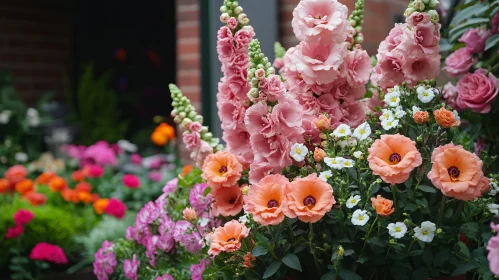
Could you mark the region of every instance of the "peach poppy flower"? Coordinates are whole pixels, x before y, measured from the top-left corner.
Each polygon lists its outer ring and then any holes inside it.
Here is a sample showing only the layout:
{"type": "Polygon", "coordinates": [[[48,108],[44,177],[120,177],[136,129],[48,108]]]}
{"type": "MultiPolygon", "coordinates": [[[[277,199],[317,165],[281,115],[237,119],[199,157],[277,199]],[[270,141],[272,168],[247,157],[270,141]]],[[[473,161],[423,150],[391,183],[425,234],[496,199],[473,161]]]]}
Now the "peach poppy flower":
{"type": "Polygon", "coordinates": [[[16,183],[15,187],[16,191],[22,195],[24,195],[34,190],[34,185],[32,180],[28,179],[24,179],[17,183],[16,183]]]}
{"type": "Polygon", "coordinates": [[[285,190],[286,196],[283,202],[282,208],[285,215],[290,218],[294,218],[296,217],[303,222],[309,223],[314,223],[320,220],[326,213],[330,211],[332,207],[336,202],[333,193],[333,189],[330,185],[319,179],[315,173],[303,178],[299,178],[287,185],[285,190]]]}
{"type": "Polygon", "coordinates": [[[108,206],[109,202],[109,199],[103,198],[104,199],[100,198],[96,200],[95,201],[93,204],[94,211],[99,215],[104,213],[104,209],[108,206]]]}
{"type": "Polygon", "coordinates": [[[8,191],[9,190],[9,186],[10,184],[8,180],[4,178],[1,178],[0,181],[0,193],[4,193],[8,191]]]}
{"type": "Polygon", "coordinates": [[[313,156],[315,161],[318,162],[322,161],[327,155],[325,151],[323,149],[316,147],[314,151],[314,152],[313,156]]]}
{"type": "Polygon", "coordinates": [[[37,177],[36,182],[37,184],[42,185],[46,185],[50,180],[56,176],[56,174],[55,173],[51,171],[46,171],[48,172],[44,172],[37,177]]]}
{"type": "Polygon", "coordinates": [[[245,200],[247,200],[245,207],[246,211],[253,214],[253,219],[258,223],[265,226],[270,225],[276,225],[281,223],[284,219],[284,214],[282,211],[282,201],[285,195],[285,189],[289,182],[285,176],[278,174],[276,175],[268,175],[260,180],[257,184],[252,185],[249,190],[245,200]]]}
{"type": "Polygon", "coordinates": [[[420,125],[429,121],[429,113],[425,111],[418,111],[414,113],[413,118],[415,122],[415,123],[420,125]]]}
{"type": "Polygon", "coordinates": [[[218,227],[211,236],[211,241],[210,248],[207,253],[212,256],[217,256],[221,252],[234,252],[240,249],[241,245],[241,240],[249,235],[249,229],[244,225],[235,220],[231,220],[222,227],[218,227]]]}
{"type": "Polygon", "coordinates": [[[48,185],[51,191],[54,192],[58,192],[63,190],[67,188],[67,183],[65,179],[61,177],[57,176],[56,176],[49,181],[48,185]]]}
{"type": "Polygon", "coordinates": [[[231,187],[227,188],[223,188],[216,190],[211,191],[214,198],[214,202],[212,204],[212,208],[214,215],[221,215],[226,217],[229,216],[234,216],[241,212],[243,205],[243,195],[240,187],[236,184],[231,187]]]}
{"type": "Polygon", "coordinates": [[[428,178],[431,180],[435,187],[441,190],[444,195],[465,201],[469,201],[481,197],[483,193],[487,192],[490,188],[490,183],[489,179],[485,177],[482,169],[483,163],[477,155],[467,151],[460,145],[456,146],[452,143],[449,144],[435,148],[432,154],[432,168],[428,174],[428,178]]]}
{"type": "Polygon", "coordinates": [[[319,131],[330,130],[331,128],[331,121],[329,118],[322,114],[320,114],[319,117],[314,119],[313,121],[319,131]]]}
{"type": "Polygon", "coordinates": [[[393,185],[396,184],[405,182],[409,177],[412,170],[422,164],[422,159],[421,155],[417,149],[414,141],[400,134],[396,134],[394,135],[381,135],[380,139],[376,140],[368,150],[369,153],[368,158],[369,166],[373,172],[375,174],[380,176],[382,180],[393,185]]]}
{"type": "Polygon", "coordinates": [[[376,198],[371,198],[372,203],[372,207],[376,210],[376,213],[380,216],[386,217],[390,215],[394,212],[393,203],[393,201],[382,197],[382,196],[378,194],[376,198]]]}
{"type": "Polygon", "coordinates": [[[218,151],[217,153],[208,155],[205,160],[203,165],[202,172],[202,177],[212,189],[216,189],[220,187],[231,187],[237,183],[241,176],[242,166],[235,155],[227,152],[218,151]]]}
{"type": "Polygon", "coordinates": [[[434,114],[436,122],[441,126],[445,128],[448,128],[460,125],[460,121],[456,120],[453,112],[449,111],[443,107],[439,109],[434,111],[434,114]]]}
{"type": "Polygon", "coordinates": [[[43,205],[45,204],[47,199],[45,195],[45,194],[33,192],[29,192],[22,197],[25,199],[27,199],[31,206],[38,206],[43,205]]]}

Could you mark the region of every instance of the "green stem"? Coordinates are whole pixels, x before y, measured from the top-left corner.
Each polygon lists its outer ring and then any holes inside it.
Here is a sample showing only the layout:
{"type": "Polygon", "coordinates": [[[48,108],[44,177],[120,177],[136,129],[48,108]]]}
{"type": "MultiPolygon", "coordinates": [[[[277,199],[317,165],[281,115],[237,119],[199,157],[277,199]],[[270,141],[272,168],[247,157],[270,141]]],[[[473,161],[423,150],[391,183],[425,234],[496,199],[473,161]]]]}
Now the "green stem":
{"type": "Polygon", "coordinates": [[[392,185],[391,188],[393,196],[394,206],[394,208],[396,212],[397,220],[399,220],[400,216],[400,209],[398,207],[397,195],[397,190],[396,185],[392,185]]]}
{"type": "Polygon", "coordinates": [[[409,247],[408,248],[406,256],[408,256],[409,253],[413,245],[416,240],[416,239],[413,238],[413,241],[411,242],[409,247]]]}
{"type": "Polygon", "coordinates": [[[362,255],[362,251],[363,252],[368,241],[368,237],[369,238],[372,231],[374,227],[375,226],[378,219],[377,215],[375,219],[373,222],[370,226],[365,238],[363,246],[359,255],[360,256],[362,255]]]}
{"type": "Polygon", "coordinates": [[[444,208],[446,203],[447,197],[444,195],[442,195],[441,206],[440,204],[439,214],[437,222],[437,228],[439,228],[442,221],[443,211],[444,213],[444,208]]]}

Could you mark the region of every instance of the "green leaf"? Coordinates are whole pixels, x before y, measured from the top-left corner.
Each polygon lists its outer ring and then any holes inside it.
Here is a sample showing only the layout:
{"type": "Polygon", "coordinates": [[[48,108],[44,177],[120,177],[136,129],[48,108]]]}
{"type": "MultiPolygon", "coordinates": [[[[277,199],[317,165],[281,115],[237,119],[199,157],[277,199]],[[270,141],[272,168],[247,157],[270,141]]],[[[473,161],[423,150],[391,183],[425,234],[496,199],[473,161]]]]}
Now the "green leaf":
{"type": "Polygon", "coordinates": [[[409,203],[405,206],[404,211],[413,211],[417,209],[418,208],[416,204],[412,203],[409,203]]]}
{"type": "Polygon", "coordinates": [[[431,248],[432,247],[426,247],[421,257],[423,260],[423,261],[427,267],[431,267],[433,262],[433,254],[431,248]]]}
{"type": "Polygon", "coordinates": [[[418,189],[424,192],[432,193],[436,193],[436,188],[425,185],[422,185],[418,186],[418,189]]]}
{"type": "Polygon", "coordinates": [[[251,256],[257,257],[262,256],[267,254],[268,252],[267,248],[260,246],[258,246],[254,248],[251,254],[253,255],[251,256]]]}
{"type": "Polygon", "coordinates": [[[487,39],[486,43],[485,50],[486,51],[491,48],[498,45],[499,43],[499,34],[495,34],[487,39]]]}
{"type": "Polygon", "coordinates": [[[337,276],[335,271],[333,270],[332,270],[328,272],[321,277],[320,280],[336,280],[337,276]]]}
{"type": "Polygon", "coordinates": [[[408,254],[408,256],[416,256],[420,255],[425,251],[421,250],[412,250],[414,251],[410,251],[408,254]]]}
{"type": "Polygon", "coordinates": [[[411,175],[405,182],[404,184],[406,188],[410,189],[412,188],[413,178],[411,175]]]}
{"type": "Polygon", "coordinates": [[[339,271],[339,275],[341,279],[348,280],[362,280],[362,279],[359,275],[352,271],[344,269],[342,269],[339,271]]]}
{"type": "Polygon", "coordinates": [[[357,181],[358,179],[357,172],[355,168],[347,168],[347,170],[351,178],[353,178],[353,180],[357,181]]]}
{"type": "Polygon", "coordinates": [[[451,276],[457,276],[462,275],[466,273],[471,270],[476,268],[476,265],[471,263],[466,263],[468,264],[463,264],[456,268],[451,274],[451,276]]]}
{"type": "Polygon", "coordinates": [[[417,269],[412,273],[412,279],[417,280],[424,280],[429,278],[429,272],[427,267],[421,267],[417,269]]]}
{"type": "Polygon", "coordinates": [[[450,253],[448,249],[446,248],[442,249],[439,249],[438,253],[435,256],[433,260],[433,264],[437,267],[443,266],[448,259],[449,259],[450,253]]]}
{"type": "Polygon", "coordinates": [[[449,40],[452,42],[456,41],[466,30],[474,26],[481,24],[490,22],[490,19],[486,18],[473,18],[468,20],[464,23],[453,28],[449,31],[449,40]]]}
{"type": "Polygon", "coordinates": [[[289,267],[296,270],[301,271],[302,271],[302,268],[299,260],[297,256],[293,254],[289,254],[289,253],[282,258],[282,262],[289,267]]]}
{"type": "Polygon", "coordinates": [[[348,249],[344,251],[344,256],[348,256],[353,254],[355,251],[352,249],[348,249]]]}
{"type": "Polygon", "coordinates": [[[459,252],[460,254],[468,259],[470,258],[470,253],[469,249],[466,244],[462,242],[458,242],[459,250],[459,252]]]}
{"type": "Polygon", "coordinates": [[[296,248],[294,249],[293,253],[296,254],[302,251],[309,246],[306,244],[301,244],[296,248]]]}
{"type": "Polygon", "coordinates": [[[279,260],[271,263],[264,273],[263,278],[264,279],[268,278],[275,274],[278,270],[280,267],[282,263],[280,260],[279,260]]]}
{"type": "Polygon", "coordinates": [[[380,187],[380,185],[378,184],[376,184],[371,187],[370,195],[373,195],[379,191],[380,187]]]}
{"type": "Polygon", "coordinates": [[[483,13],[488,10],[488,5],[482,4],[483,3],[478,3],[474,5],[466,8],[460,11],[455,15],[450,24],[451,25],[455,25],[459,23],[464,20],[476,15],[483,13]]]}
{"type": "Polygon", "coordinates": [[[211,188],[209,187],[208,187],[204,190],[203,195],[205,197],[211,192],[211,188]]]}
{"type": "Polygon", "coordinates": [[[461,226],[460,231],[464,233],[466,236],[467,237],[472,239],[476,239],[476,236],[479,230],[479,226],[478,223],[470,222],[468,223],[466,223],[461,226]]]}

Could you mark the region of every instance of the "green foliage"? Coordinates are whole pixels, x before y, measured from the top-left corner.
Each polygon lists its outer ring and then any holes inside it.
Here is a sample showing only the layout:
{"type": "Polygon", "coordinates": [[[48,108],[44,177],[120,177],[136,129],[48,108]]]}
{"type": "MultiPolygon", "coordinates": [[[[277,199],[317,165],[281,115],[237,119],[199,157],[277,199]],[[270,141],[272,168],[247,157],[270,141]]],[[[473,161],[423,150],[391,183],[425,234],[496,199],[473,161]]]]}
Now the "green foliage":
{"type": "Polygon", "coordinates": [[[116,92],[110,88],[112,75],[109,71],[100,76],[96,77],[93,64],[86,65],[83,74],[79,81],[75,106],[72,118],[80,123],[81,143],[88,145],[92,144],[100,140],[104,140],[112,143],[123,138],[127,128],[127,124],[120,119],[120,115],[118,103],[118,96],[116,92]]]}

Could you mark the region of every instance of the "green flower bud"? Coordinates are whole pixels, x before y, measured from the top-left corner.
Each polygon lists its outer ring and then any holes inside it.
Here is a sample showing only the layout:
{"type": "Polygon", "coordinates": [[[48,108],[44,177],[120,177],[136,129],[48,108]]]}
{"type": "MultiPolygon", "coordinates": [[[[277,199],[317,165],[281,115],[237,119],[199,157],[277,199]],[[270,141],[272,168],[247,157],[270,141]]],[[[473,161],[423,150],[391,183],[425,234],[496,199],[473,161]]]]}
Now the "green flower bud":
{"type": "Polygon", "coordinates": [[[187,116],[188,118],[192,119],[197,115],[195,111],[190,111],[187,116]]]}
{"type": "Polygon", "coordinates": [[[243,12],[243,8],[241,6],[237,6],[234,10],[235,14],[237,15],[243,12]]]}
{"type": "Polygon", "coordinates": [[[210,141],[213,137],[213,134],[210,132],[208,132],[202,135],[202,139],[206,141],[210,141]]]}
{"type": "Polygon", "coordinates": [[[437,235],[438,234],[442,233],[442,229],[440,228],[439,227],[436,231],[437,235]]]}
{"type": "Polygon", "coordinates": [[[438,23],[439,21],[439,13],[438,15],[437,11],[433,10],[429,10],[431,11],[428,11],[428,15],[429,13],[431,17],[431,21],[434,23],[438,23]]]}
{"type": "Polygon", "coordinates": [[[438,6],[440,4],[438,0],[430,0],[429,6],[432,8],[434,8],[438,6]]]}
{"type": "Polygon", "coordinates": [[[223,13],[227,13],[227,7],[224,5],[220,7],[220,12],[223,13]]]}
{"type": "Polygon", "coordinates": [[[397,241],[395,239],[391,239],[390,238],[389,243],[393,245],[396,244],[397,244],[397,241]]]}
{"type": "Polygon", "coordinates": [[[356,26],[357,22],[355,20],[351,19],[349,21],[351,26],[354,27],[356,26]]]}
{"type": "Polygon", "coordinates": [[[179,115],[175,116],[174,121],[174,122],[178,124],[181,123],[182,120],[179,115]]]}
{"type": "Polygon", "coordinates": [[[344,254],[344,248],[340,245],[338,248],[338,256],[342,257],[344,254]]]}
{"type": "Polygon", "coordinates": [[[358,31],[358,33],[362,32],[362,26],[356,26],[355,29],[357,33],[358,31]]]}
{"type": "Polygon", "coordinates": [[[198,122],[202,124],[203,122],[203,116],[199,115],[197,115],[194,119],[194,121],[198,122]]]}
{"type": "Polygon", "coordinates": [[[415,8],[408,6],[410,7],[406,9],[404,13],[405,18],[406,17],[408,17],[417,10],[415,8]]]}
{"type": "Polygon", "coordinates": [[[409,225],[409,220],[407,219],[405,219],[404,222],[405,225],[409,225]]]}
{"type": "Polygon", "coordinates": [[[186,117],[186,113],[185,112],[181,112],[180,111],[179,116],[182,120],[186,117]]]}

